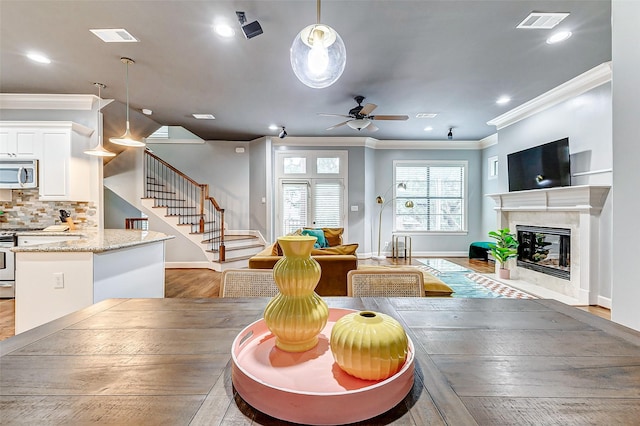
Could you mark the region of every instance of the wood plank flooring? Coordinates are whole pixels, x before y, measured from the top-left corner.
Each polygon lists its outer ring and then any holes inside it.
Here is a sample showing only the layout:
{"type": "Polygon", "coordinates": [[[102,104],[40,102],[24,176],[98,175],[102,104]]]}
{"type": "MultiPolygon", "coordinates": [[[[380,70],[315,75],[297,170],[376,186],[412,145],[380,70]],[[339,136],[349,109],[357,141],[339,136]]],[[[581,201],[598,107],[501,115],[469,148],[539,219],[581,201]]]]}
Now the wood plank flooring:
{"type": "MultiPolygon", "coordinates": [[[[218,297],[220,286],[221,273],[207,269],[165,269],[165,298],[214,298],[218,297]]],[[[14,323],[15,311],[13,299],[0,299],[0,341],[14,335],[14,323]]],[[[445,259],[479,273],[494,273],[494,264],[486,261],[461,257],[444,258],[445,259]]],[[[388,259],[381,261],[369,259],[358,260],[362,264],[372,264],[419,265],[420,263],[414,258],[410,260],[406,259],[388,259]]],[[[579,308],[606,319],[610,320],[610,310],[596,306],[585,306],[579,308]]]]}

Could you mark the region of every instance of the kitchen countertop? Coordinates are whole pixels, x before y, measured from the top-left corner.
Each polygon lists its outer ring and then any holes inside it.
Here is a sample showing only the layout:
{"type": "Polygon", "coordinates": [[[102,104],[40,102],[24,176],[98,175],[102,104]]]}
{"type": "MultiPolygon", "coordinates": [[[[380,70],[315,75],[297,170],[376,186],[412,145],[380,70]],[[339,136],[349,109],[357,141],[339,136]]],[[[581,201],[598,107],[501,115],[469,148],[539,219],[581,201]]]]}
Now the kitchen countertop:
{"type": "Polygon", "coordinates": [[[153,231],[114,229],[107,229],[100,231],[96,229],[79,229],[79,230],[59,232],[52,232],[40,230],[34,231],[22,231],[16,232],[16,236],[79,236],[79,238],[73,238],[69,240],[28,246],[21,246],[13,247],[11,250],[15,252],[102,252],[167,240],[175,238],[175,236],[153,231]]]}

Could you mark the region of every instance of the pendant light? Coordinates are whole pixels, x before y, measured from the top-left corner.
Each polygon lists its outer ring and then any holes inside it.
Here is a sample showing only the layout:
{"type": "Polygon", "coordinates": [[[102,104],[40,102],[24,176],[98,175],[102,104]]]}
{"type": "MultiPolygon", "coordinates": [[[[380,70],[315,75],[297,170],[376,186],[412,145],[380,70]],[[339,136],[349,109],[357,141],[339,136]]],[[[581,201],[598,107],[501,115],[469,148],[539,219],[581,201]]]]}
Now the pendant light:
{"type": "Polygon", "coordinates": [[[102,140],[102,132],[103,132],[101,108],[101,89],[107,88],[105,84],[95,82],[97,83],[93,83],[98,89],[98,96],[97,119],[98,145],[92,149],[84,151],[85,154],[94,156],[103,157],[113,157],[117,154],[107,150],[103,147],[102,140]]]}
{"type": "Polygon", "coordinates": [[[343,72],[346,64],[346,50],[342,38],[334,29],[320,22],[321,9],[320,0],[317,0],[317,22],[304,28],[296,36],[291,47],[290,54],[291,66],[297,78],[306,85],[312,88],[325,88],[337,81],[343,72]]]}
{"type": "Polygon", "coordinates": [[[129,76],[128,69],[129,65],[135,63],[131,58],[122,57],[121,62],[125,64],[126,68],[126,128],[125,133],[121,136],[117,138],[109,138],[110,142],[120,145],[131,147],[142,147],[146,145],[146,144],[142,142],[135,139],[132,135],[130,131],[129,110],[129,76]]]}

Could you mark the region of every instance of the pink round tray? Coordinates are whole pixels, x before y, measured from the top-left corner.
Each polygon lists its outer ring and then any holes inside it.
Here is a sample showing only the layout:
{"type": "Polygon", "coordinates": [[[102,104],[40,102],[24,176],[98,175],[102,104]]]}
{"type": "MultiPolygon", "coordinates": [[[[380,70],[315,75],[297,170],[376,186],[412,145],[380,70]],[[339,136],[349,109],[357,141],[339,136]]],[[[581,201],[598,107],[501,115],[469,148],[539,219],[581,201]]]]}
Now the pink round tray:
{"type": "Polygon", "coordinates": [[[263,318],[249,325],[235,338],[232,348],[232,382],[239,395],[249,404],[258,410],[279,419],[303,424],[323,425],[351,423],[371,418],[392,408],[404,398],[413,386],[414,376],[414,346],[409,338],[407,360],[400,371],[387,379],[376,381],[358,379],[345,373],[335,362],[329,346],[331,330],[336,321],[354,310],[330,308],[329,319],[319,338],[319,343],[314,349],[300,353],[289,353],[275,347],[275,337],[268,329],[263,318]]]}

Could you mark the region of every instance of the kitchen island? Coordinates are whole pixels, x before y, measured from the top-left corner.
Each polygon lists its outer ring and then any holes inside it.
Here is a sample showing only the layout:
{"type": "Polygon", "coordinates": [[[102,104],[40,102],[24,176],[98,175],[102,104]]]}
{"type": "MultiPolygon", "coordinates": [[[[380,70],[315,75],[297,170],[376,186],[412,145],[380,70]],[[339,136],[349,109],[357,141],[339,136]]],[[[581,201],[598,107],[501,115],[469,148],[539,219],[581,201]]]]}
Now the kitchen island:
{"type": "Polygon", "coordinates": [[[82,230],[60,232],[30,231],[17,233],[19,245],[11,249],[16,253],[15,330],[17,334],[103,300],[111,298],[164,298],[164,241],[175,237],[166,234],[150,231],[113,229],[101,230],[86,229],[82,230]],[[39,239],[50,242],[38,244],[39,239]]]}

